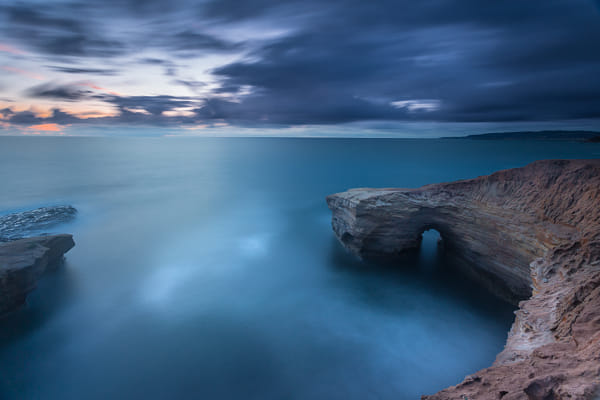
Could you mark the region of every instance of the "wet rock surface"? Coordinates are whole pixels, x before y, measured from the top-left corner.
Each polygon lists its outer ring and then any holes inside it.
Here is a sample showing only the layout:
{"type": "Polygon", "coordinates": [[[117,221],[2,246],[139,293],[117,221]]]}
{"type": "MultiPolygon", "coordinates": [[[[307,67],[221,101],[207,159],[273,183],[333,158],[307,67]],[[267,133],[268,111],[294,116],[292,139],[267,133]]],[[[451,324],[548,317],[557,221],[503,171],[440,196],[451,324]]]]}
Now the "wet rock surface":
{"type": "Polygon", "coordinates": [[[474,179],[425,186],[417,189],[356,189],[328,196],[327,200],[332,213],[332,225],[337,237],[348,250],[360,257],[392,257],[420,245],[422,231],[435,228],[441,234],[447,255],[455,259],[463,271],[496,294],[519,305],[505,348],[498,356],[494,365],[468,377],[458,385],[444,390],[424,399],[591,399],[600,388],[600,160],[547,160],[533,163],[525,167],[507,170],[474,179]]]}
{"type": "Polygon", "coordinates": [[[46,270],[58,264],[62,259],[63,255],[73,247],[74,243],[72,235],[60,234],[22,239],[4,243],[0,243],[0,317],[16,309],[25,303],[27,294],[35,288],[38,281],[46,270]]]}

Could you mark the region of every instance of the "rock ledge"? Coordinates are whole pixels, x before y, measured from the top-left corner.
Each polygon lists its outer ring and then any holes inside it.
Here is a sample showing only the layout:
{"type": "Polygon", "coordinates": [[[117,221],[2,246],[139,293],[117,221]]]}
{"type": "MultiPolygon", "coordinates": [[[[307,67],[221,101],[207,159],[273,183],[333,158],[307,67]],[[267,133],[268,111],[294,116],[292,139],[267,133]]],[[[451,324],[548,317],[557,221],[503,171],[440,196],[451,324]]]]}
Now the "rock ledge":
{"type": "Polygon", "coordinates": [[[7,314],[25,303],[26,295],[36,287],[37,282],[45,271],[61,260],[64,254],[75,245],[72,235],[66,234],[57,235],[33,237],[4,243],[0,243],[0,316],[7,314]]]}
{"type": "Polygon", "coordinates": [[[429,229],[440,231],[448,255],[458,260],[465,273],[476,279],[493,292],[519,305],[505,348],[498,356],[493,366],[469,376],[461,383],[424,399],[591,399],[600,387],[600,160],[547,160],[535,162],[525,167],[501,171],[474,179],[425,186],[417,189],[356,189],[328,196],[327,201],[332,213],[332,226],[337,237],[346,248],[359,257],[391,257],[420,245],[422,231],[429,229]]]}

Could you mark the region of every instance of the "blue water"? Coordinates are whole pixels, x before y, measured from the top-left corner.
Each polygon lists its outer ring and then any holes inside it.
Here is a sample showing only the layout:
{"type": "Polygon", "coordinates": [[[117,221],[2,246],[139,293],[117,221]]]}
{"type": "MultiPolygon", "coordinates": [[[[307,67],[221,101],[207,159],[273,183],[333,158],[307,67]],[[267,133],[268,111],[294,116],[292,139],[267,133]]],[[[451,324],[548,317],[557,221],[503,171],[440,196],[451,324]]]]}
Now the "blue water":
{"type": "Polygon", "coordinates": [[[512,307],[479,290],[477,286],[453,273],[436,250],[435,233],[427,233],[422,252],[394,266],[367,265],[347,255],[334,238],[324,196],[353,187],[409,187],[476,176],[546,158],[599,158],[600,145],[579,143],[467,141],[459,140],[87,138],[0,138],[0,215],[56,204],[71,204],[79,210],[75,220],[54,229],[74,234],[77,245],[67,255],[64,267],[44,277],[24,308],[0,322],[0,399],[168,399],[179,398],[234,399],[414,399],[460,381],[464,376],[489,365],[502,348],[512,320],[512,307]]]}

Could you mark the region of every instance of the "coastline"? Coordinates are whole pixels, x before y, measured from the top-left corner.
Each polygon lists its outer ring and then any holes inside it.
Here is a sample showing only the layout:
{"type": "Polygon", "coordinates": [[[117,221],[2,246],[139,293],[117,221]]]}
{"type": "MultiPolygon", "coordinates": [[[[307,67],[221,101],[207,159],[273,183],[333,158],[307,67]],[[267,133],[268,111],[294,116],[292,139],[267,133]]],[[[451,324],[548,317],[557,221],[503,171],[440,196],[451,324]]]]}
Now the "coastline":
{"type": "Polygon", "coordinates": [[[450,256],[456,258],[465,266],[463,271],[497,294],[514,302],[521,299],[505,348],[498,356],[493,366],[468,377],[460,384],[424,399],[461,399],[465,397],[481,399],[551,398],[566,395],[579,399],[588,399],[598,390],[600,363],[600,240],[600,160],[547,160],[473,179],[442,184],[429,185],[416,189],[356,189],[328,196],[327,200],[332,213],[332,226],[340,242],[352,253],[362,258],[375,256],[392,257],[402,252],[419,246],[421,232],[432,228],[439,231],[450,256]]]}

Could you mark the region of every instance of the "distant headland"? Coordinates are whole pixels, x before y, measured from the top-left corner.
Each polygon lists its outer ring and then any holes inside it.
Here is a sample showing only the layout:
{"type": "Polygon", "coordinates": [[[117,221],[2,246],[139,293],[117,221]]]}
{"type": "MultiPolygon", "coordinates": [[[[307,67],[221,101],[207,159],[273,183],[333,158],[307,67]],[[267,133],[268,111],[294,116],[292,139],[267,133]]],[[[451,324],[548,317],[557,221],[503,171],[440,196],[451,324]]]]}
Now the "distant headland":
{"type": "Polygon", "coordinates": [[[481,140],[540,140],[563,141],[599,142],[600,142],[600,131],[584,131],[580,130],[576,131],[556,130],[544,130],[542,131],[527,131],[505,132],[501,132],[478,134],[456,137],[442,137],[442,139],[458,139],[481,140]]]}

